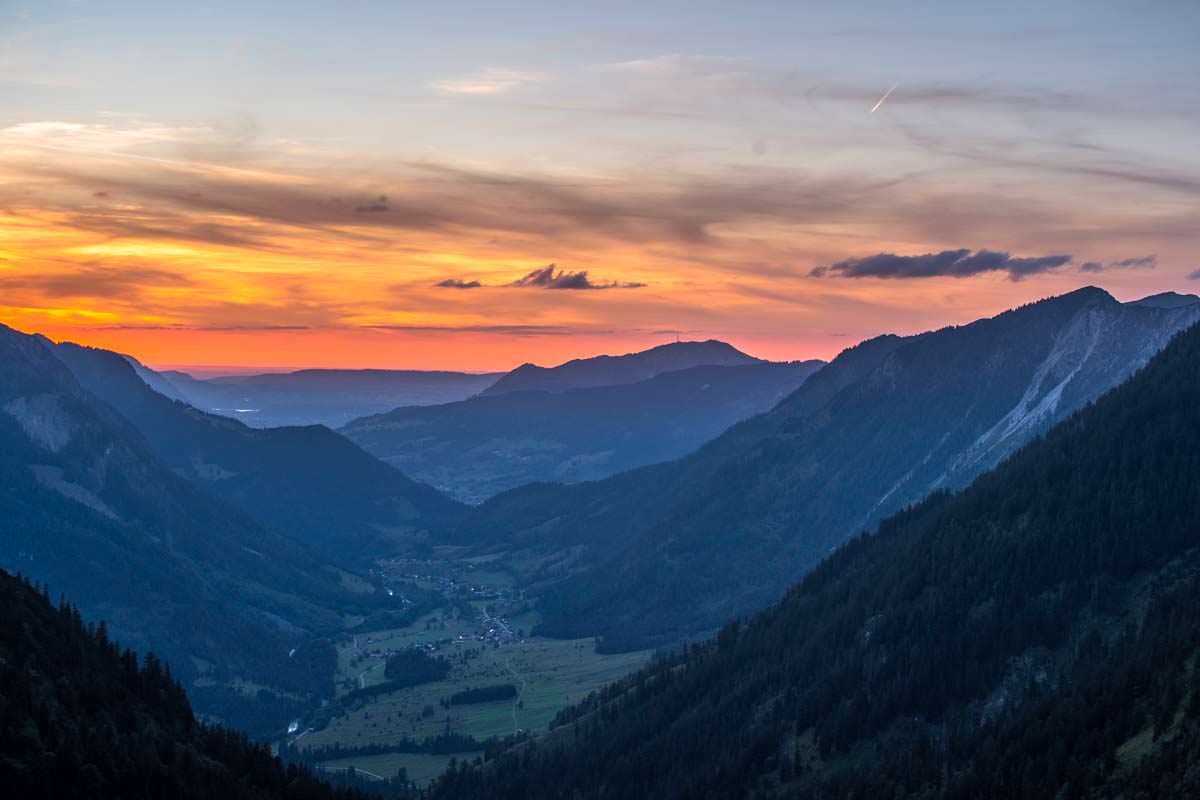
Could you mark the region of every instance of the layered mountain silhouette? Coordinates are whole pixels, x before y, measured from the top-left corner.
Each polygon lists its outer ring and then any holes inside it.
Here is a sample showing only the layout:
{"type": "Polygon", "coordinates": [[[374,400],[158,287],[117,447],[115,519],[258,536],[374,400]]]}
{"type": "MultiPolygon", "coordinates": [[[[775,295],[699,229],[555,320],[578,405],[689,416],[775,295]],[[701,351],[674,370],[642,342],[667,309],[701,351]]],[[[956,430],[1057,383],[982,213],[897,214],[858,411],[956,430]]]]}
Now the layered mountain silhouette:
{"type": "Polygon", "coordinates": [[[468,517],[454,532],[460,541],[520,555],[518,562],[533,565],[520,577],[543,597],[544,632],[567,636],[601,633],[608,648],[640,647],[712,629],[728,617],[761,608],[850,537],[935,490],[959,488],[1040,433],[1130,375],[1179,331],[1200,317],[1200,304],[1120,303],[1098,288],[1086,288],[967,325],[909,337],[883,336],[847,350],[767,414],[742,422],[689,457],[573,487],[533,486],[502,494],[468,517]]]}
{"type": "MultiPolygon", "coordinates": [[[[198,489],[161,463],[141,433],[114,409],[81,386],[46,340],[0,326],[0,553],[0,566],[48,584],[54,593],[66,593],[93,619],[104,618],[127,645],[156,650],[193,689],[203,710],[250,724],[284,724],[289,709],[332,694],[329,659],[333,648],[316,640],[341,626],[343,613],[368,611],[376,605],[370,596],[354,595],[343,589],[343,575],[296,541],[256,523],[250,516],[198,489]],[[232,685],[249,680],[265,688],[261,695],[246,697],[232,685]]],[[[128,364],[116,360],[136,380],[128,364]]]]}
{"type": "Polygon", "coordinates": [[[468,502],[478,502],[507,489],[538,481],[570,483],[598,479],[635,467],[676,458],[690,452],[742,419],[767,410],[802,384],[824,362],[808,361],[793,363],[753,363],[737,366],[699,366],[665,372],[635,383],[560,391],[520,390],[489,394],[446,405],[400,408],[381,415],[356,420],[339,430],[366,450],[411,475],[468,502]]]}
{"type": "Polygon", "coordinates": [[[651,378],[658,374],[701,366],[733,366],[758,363],[759,359],[750,356],[723,342],[708,340],[696,342],[676,342],[621,356],[601,356],[574,360],[549,368],[527,363],[506,374],[480,394],[487,396],[516,391],[538,391],[559,392],[575,389],[633,383],[651,378]]]}
{"type": "Polygon", "coordinates": [[[448,403],[467,398],[492,385],[500,375],[466,373],[447,371],[306,369],[293,372],[226,376],[202,379],[180,371],[156,372],[134,362],[139,374],[156,391],[205,411],[236,419],[256,428],[320,424],[335,428],[359,417],[384,412],[400,406],[448,403]]]}
{"type": "MultiPolygon", "coordinates": [[[[957,495],[940,492],[842,548],[771,609],[630,677],[559,717],[556,728],[536,741],[521,742],[481,766],[463,766],[439,780],[434,798],[697,797],[1187,798],[1200,794],[1200,605],[1200,361],[1200,327],[1191,327],[1126,383],[1064,421],[957,495]]],[[[1106,359],[1138,357],[1167,329],[1186,322],[1145,317],[1145,305],[1124,306],[1089,290],[1042,303],[987,322],[908,340],[868,343],[853,353],[863,378],[828,393],[863,418],[871,393],[899,403],[898,394],[972,359],[984,383],[953,407],[972,410],[989,401],[984,390],[1004,394],[963,442],[975,442],[1036,385],[1078,399],[1088,392],[1070,376],[1102,375],[1082,353],[1106,359]],[[1004,388],[994,379],[1013,358],[1024,363],[1025,384],[1004,388]]],[[[955,484],[966,472],[935,470],[939,486],[955,484]]],[[[833,413],[827,403],[807,406],[807,422],[833,413]]],[[[886,427],[905,438],[917,418],[886,427]]],[[[692,595],[698,601],[708,587],[697,580],[692,595]]],[[[1042,409],[1039,390],[1024,407],[1042,409]]],[[[884,434],[881,417],[871,427],[884,434]]]]}
{"type": "Polygon", "coordinates": [[[335,563],[350,565],[388,554],[420,532],[455,519],[462,507],[430,487],[411,480],[398,470],[375,459],[348,440],[322,426],[255,429],[234,420],[203,412],[152,390],[123,357],[112,352],[65,343],[51,346],[53,352],[71,371],[82,386],[115,409],[142,433],[159,460],[207,491],[237,506],[261,524],[307,544],[335,563]]]}

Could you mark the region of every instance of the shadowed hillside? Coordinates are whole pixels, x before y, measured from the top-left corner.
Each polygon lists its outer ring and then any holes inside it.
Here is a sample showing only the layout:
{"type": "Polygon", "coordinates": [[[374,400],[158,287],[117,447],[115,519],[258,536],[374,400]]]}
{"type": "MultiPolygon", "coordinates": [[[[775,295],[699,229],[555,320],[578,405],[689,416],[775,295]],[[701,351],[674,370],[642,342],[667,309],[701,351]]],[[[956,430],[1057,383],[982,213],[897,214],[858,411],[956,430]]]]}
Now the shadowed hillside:
{"type": "Polygon", "coordinates": [[[462,511],[459,505],[428,486],[413,481],[394,468],[379,461],[343,437],[322,426],[254,429],[234,420],[203,412],[153,391],[137,375],[124,358],[112,352],[69,344],[53,345],[53,350],[86,389],[103,399],[140,430],[159,459],[203,489],[234,504],[262,524],[305,543],[336,563],[350,564],[389,554],[431,525],[451,521],[462,511]]]}
{"type": "Polygon", "coordinates": [[[742,366],[702,366],[663,373],[637,383],[553,392],[517,391],[486,395],[447,405],[403,408],[350,423],[340,431],[370,452],[408,473],[466,501],[478,502],[507,489],[538,481],[573,483],[601,478],[638,466],[673,459],[690,452],[742,419],[771,408],[823,365],[819,360],[784,364],[759,363],[742,366]]]}
{"type": "Polygon", "coordinates": [[[1200,317],[1200,303],[1168,308],[1120,303],[1099,289],[1087,288],[967,325],[908,337],[884,336],[848,349],[768,413],[743,422],[687,458],[575,487],[529,487],[498,496],[466,519],[457,532],[461,539],[508,552],[528,566],[523,579],[543,595],[544,631],[565,636],[602,633],[609,648],[639,647],[713,629],[728,617],[765,607],[787,586],[852,535],[933,491],[958,488],[1122,379],[1156,353],[1174,333],[1200,317]]]}
{"type": "Polygon", "coordinates": [[[1132,379],[1066,421],[957,495],[942,493],[884,522],[877,533],[844,546],[774,607],[743,624],[731,623],[712,641],[655,665],[561,716],[557,728],[535,743],[519,744],[482,767],[464,768],[443,778],[434,794],[437,798],[734,797],[850,797],[1043,798],[1194,797],[1200,786],[1200,572],[1200,328],[1192,327],[1132,379]]]}

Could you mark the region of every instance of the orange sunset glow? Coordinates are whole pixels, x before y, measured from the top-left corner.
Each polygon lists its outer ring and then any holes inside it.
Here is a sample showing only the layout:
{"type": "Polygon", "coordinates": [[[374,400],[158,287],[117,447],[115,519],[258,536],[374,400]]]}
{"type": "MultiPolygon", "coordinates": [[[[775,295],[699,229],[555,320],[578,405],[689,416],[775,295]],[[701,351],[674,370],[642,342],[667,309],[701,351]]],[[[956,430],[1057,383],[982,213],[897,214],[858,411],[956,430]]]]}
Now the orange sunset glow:
{"type": "MultiPolygon", "coordinates": [[[[211,76],[189,73],[172,51],[187,22],[166,11],[137,20],[164,35],[133,52],[117,20],[101,20],[86,44],[78,27],[16,18],[8,23],[9,98],[0,117],[0,321],[19,329],[124,351],[155,365],[284,368],[311,366],[497,369],[635,349],[676,339],[720,338],[769,359],[825,358],[866,337],[961,322],[1093,282],[1123,299],[1187,286],[1198,266],[1196,152],[1142,151],[1147,131],[1196,131],[1196,112],[1181,110],[1187,89],[1165,82],[1151,99],[1124,90],[1102,101],[1092,77],[1050,87],[1020,74],[1001,86],[980,72],[971,86],[948,87],[932,64],[885,76],[870,59],[835,83],[823,76],[816,20],[808,57],[782,51],[681,55],[705,43],[667,34],[632,51],[624,42],[594,41],[572,55],[517,56],[478,26],[463,30],[483,60],[452,63],[419,54],[387,75],[333,72],[309,79],[316,66],[295,53],[313,30],[214,37],[225,58],[211,76]],[[918,275],[826,268],[881,254],[914,257],[958,250],[1006,254],[1017,261],[918,275]],[[242,75],[228,97],[211,92],[231,69],[242,75]],[[184,106],[166,95],[169,79],[195,99],[184,106]],[[132,54],[92,72],[103,49],[132,54]],[[1000,141],[999,156],[978,157],[977,146],[1000,141]],[[1116,119],[1116,110],[1133,104],[1141,111],[1116,119]],[[1072,102],[1042,102],[1057,91],[1072,102]]],[[[1003,59],[1006,45],[999,41],[972,56],[1003,59]]],[[[383,56],[368,36],[363,59],[383,56]]],[[[965,54],[950,47],[942,57],[955,65],[965,54]]]]}

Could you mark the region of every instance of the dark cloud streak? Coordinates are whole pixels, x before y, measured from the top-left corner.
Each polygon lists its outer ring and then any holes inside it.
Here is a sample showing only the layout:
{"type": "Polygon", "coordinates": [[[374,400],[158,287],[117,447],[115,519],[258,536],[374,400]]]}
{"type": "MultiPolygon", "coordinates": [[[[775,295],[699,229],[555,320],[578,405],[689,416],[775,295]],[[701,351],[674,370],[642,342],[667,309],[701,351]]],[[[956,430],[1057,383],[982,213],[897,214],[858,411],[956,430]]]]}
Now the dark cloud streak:
{"type": "Polygon", "coordinates": [[[545,267],[531,272],[507,285],[518,288],[534,288],[576,290],[591,290],[629,288],[641,288],[647,284],[636,282],[604,282],[598,283],[591,281],[587,271],[576,271],[558,270],[555,264],[550,264],[545,267]]]}
{"type": "Polygon", "coordinates": [[[185,276],[178,273],[154,268],[88,265],[73,268],[68,272],[0,276],[0,289],[6,292],[33,291],[45,297],[58,299],[88,297],[116,300],[129,300],[138,298],[145,289],[157,287],[182,287],[190,285],[191,281],[185,276]]]}
{"type": "Polygon", "coordinates": [[[997,271],[1007,272],[1012,280],[1057,269],[1071,262],[1071,255],[1052,255],[1036,257],[1014,257],[1005,252],[982,250],[973,252],[966,248],[910,256],[882,253],[862,258],[845,260],[828,266],[817,266],[809,273],[813,277],[833,276],[855,278],[871,277],[890,279],[909,279],[947,276],[961,278],[997,271]]]}

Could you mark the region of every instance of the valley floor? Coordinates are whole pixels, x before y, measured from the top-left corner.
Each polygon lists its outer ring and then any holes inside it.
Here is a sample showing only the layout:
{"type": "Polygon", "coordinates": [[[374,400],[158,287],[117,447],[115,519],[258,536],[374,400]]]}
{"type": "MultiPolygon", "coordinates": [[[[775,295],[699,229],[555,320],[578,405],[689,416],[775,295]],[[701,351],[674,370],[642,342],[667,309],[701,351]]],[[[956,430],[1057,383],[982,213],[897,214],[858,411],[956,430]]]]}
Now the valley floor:
{"type": "Polygon", "coordinates": [[[403,627],[358,630],[337,642],[337,700],[310,720],[298,721],[288,743],[303,753],[315,751],[338,755],[318,762],[326,770],[350,769],[387,779],[404,767],[410,779],[423,786],[439,774],[452,759],[470,760],[481,754],[482,746],[466,747],[466,742],[482,743],[519,733],[544,731],[559,711],[647,663],[651,651],[598,655],[593,638],[559,640],[527,635],[539,618],[500,565],[489,559],[442,559],[384,561],[380,566],[384,581],[400,597],[407,587],[441,594],[442,602],[403,627]],[[450,662],[450,672],[444,679],[377,694],[362,693],[386,683],[385,668],[388,657],[413,647],[450,662]],[[478,703],[450,704],[449,697],[462,690],[509,684],[516,688],[515,698],[478,703]],[[448,735],[471,737],[453,752],[395,753],[406,743],[420,743],[448,735]]]}

